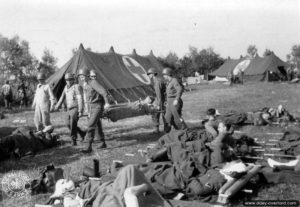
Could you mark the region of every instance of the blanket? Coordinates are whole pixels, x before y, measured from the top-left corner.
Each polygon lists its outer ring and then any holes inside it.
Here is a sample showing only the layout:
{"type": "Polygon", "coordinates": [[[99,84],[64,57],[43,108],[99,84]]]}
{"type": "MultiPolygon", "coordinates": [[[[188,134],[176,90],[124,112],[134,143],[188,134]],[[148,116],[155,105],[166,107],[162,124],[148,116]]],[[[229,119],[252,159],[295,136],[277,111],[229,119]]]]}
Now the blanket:
{"type": "Polygon", "coordinates": [[[86,199],[85,206],[98,207],[125,207],[125,203],[123,195],[126,188],[146,183],[149,185],[150,189],[145,195],[138,195],[139,206],[146,207],[172,207],[167,201],[163,199],[146,179],[143,173],[136,167],[132,165],[128,165],[121,169],[118,175],[114,181],[109,181],[101,184],[101,181],[91,180],[81,186],[79,194],[79,198],[86,199]]]}

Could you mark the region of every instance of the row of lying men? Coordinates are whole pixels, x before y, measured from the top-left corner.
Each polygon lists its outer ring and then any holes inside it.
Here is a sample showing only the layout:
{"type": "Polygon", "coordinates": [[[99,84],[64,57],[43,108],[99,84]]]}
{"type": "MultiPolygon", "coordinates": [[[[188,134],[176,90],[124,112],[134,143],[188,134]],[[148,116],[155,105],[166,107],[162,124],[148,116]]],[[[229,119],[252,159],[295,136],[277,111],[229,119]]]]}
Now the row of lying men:
{"type": "MultiPolygon", "coordinates": [[[[224,121],[216,121],[216,109],[209,109],[207,112],[208,121],[204,124],[206,130],[174,130],[160,138],[156,148],[149,155],[146,163],[126,166],[116,163],[110,171],[115,173],[116,169],[121,169],[114,180],[104,183],[99,179],[91,179],[81,185],[79,190],[75,188],[75,183],[67,179],[61,180],[57,183],[56,189],[49,202],[53,202],[57,198],[64,198],[64,206],[73,207],[84,206],[88,204],[92,206],[150,206],[170,206],[159,194],[166,198],[180,197],[189,200],[215,201],[219,189],[229,180],[239,178],[247,173],[247,164],[237,160],[238,156],[251,155],[255,155],[251,147],[257,144],[252,139],[245,136],[239,139],[232,138],[233,131],[232,126],[224,121]],[[216,123],[219,124],[216,130],[216,123]]],[[[300,167],[299,157],[297,159],[287,163],[280,163],[270,159],[267,160],[270,167],[278,169],[286,169],[290,168],[297,171],[300,171],[300,167]]],[[[99,170],[92,172],[88,170],[84,169],[83,174],[89,177],[100,177],[99,170]]]]}
{"type": "MultiPolygon", "coordinates": [[[[205,124],[206,130],[175,130],[165,135],[159,139],[157,146],[149,156],[147,162],[142,164],[124,166],[117,162],[112,167],[111,172],[115,173],[115,179],[108,182],[104,182],[99,179],[91,179],[85,182],[76,190],[74,182],[66,179],[57,182],[55,191],[49,202],[53,203],[56,198],[63,198],[64,206],[72,207],[76,207],[89,205],[94,206],[130,206],[134,207],[143,206],[171,206],[164,198],[170,199],[180,195],[181,199],[207,201],[211,202],[215,201],[221,187],[228,181],[239,178],[247,174],[247,165],[236,158],[237,156],[246,155],[254,155],[251,146],[255,145],[254,140],[248,137],[244,137],[237,139],[232,137],[233,131],[231,125],[225,122],[219,121],[217,130],[213,126],[216,121],[214,108],[207,111],[208,116],[208,120],[205,124]],[[215,130],[216,134],[210,133],[211,128],[215,130]]],[[[269,167],[279,169],[291,169],[296,171],[300,170],[299,156],[298,158],[286,163],[281,163],[271,159],[267,160],[269,167]]],[[[83,174],[89,177],[99,177],[99,170],[91,171],[84,169],[83,174]]]]}

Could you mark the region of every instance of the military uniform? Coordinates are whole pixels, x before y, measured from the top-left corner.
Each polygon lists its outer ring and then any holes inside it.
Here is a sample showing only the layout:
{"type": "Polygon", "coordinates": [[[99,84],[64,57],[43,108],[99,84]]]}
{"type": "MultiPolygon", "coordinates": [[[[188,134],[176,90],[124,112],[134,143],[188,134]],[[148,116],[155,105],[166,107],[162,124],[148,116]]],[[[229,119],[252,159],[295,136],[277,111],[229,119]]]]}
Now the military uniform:
{"type": "Polygon", "coordinates": [[[66,101],[66,105],[68,110],[66,118],[66,123],[68,127],[70,130],[70,135],[75,145],[76,144],[77,134],[77,131],[83,139],[85,135],[85,133],[77,126],[78,120],[78,113],[83,113],[83,105],[82,88],[79,84],[74,84],[69,87],[66,85],[61,96],[57,105],[57,109],[61,106],[64,101],[66,101]]]}
{"type": "Polygon", "coordinates": [[[89,114],[88,126],[86,134],[86,139],[88,140],[90,148],[94,138],[99,139],[103,146],[107,146],[105,144],[105,139],[102,127],[101,119],[100,119],[103,113],[105,103],[108,103],[106,90],[99,84],[98,84],[96,80],[90,80],[88,83],[83,86],[83,93],[85,97],[84,100],[86,101],[85,105],[87,106],[87,110],[89,114]]]}
{"type": "Polygon", "coordinates": [[[220,121],[218,120],[210,120],[208,121],[204,124],[205,128],[206,131],[211,134],[214,138],[217,137],[218,133],[218,125],[220,121]]]}
{"type": "Polygon", "coordinates": [[[50,118],[50,108],[54,105],[55,99],[55,98],[51,89],[49,85],[48,84],[44,84],[38,83],[34,99],[33,104],[32,104],[35,109],[34,120],[37,131],[41,131],[44,127],[51,125],[50,118]]]}
{"type": "MultiPolygon", "coordinates": [[[[156,96],[155,100],[155,104],[159,107],[161,111],[165,109],[165,96],[166,88],[165,84],[162,79],[158,77],[154,77],[153,80],[153,85],[155,92],[156,96]]],[[[158,112],[159,113],[155,113],[152,115],[152,119],[158,131],[159,129],[159,124],[160,114],[162,114],[163,120],[165,123],[164,119],[164,115],[162,113],[158,112]]]]}
{"type": "Polygon", "coordinates": [[[7,109],[11,109],[12,96],[12,89],[10,85],[6,83],[6,85],[5,83],[2,87],[2,93],[4,97],[5,106],[7,109]]]}
{"type": "Polygon", "coordinates": [[[166,93],[167,101],[165,118],[167,126],[168,126],[166,132],[170,131],[171,126],[173,125],[175,129],[181,129],[185,128],[185,125],[181,117],[183,104],[181,97],[183,92],[183,88],[176,78],[172,78],[167,84],[166,89],[166,93]],[[174,100],[175,100],[179,101],[177,105],[173,105],[174,100]]]}
{"type": "Polygon", "coordinates": [[[28,102],[27,98],[26,89],[27,87],[23,84],[25,83],[21,83],[18,87],[17,89],[18,91],[18,96],[20,100],[20,106],[24,106],[23,105],[27,106],[27,102],[28,102]]]}

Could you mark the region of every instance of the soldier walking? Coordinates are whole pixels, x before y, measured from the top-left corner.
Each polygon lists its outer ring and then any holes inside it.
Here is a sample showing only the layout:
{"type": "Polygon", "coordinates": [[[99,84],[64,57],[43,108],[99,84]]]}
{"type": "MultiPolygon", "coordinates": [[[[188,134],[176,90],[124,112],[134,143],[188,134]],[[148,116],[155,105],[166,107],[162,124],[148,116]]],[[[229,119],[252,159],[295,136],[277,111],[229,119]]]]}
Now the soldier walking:
{"type": "MultiPolygon", "coordinates": [[[[161,78],[157,76],[157,72],[155,68],[150,68],[147,72],[147,74],[151,80],[155,91],[156,96],[155,99],[155,104],[157,108],[155,108],[159,111],[164,111],[165,109],[165,96],[166,88],[165,84],[161,78]]],[[[164,113],[160,112],[159,112],[152,114],[152,119],[155,125],[155,133],[159,133],[159,123],[160,115],[162,115],[162,117],[164,125],[165,125],[165,120],[164,113]]]]}
{"type": "Polygon", "coordinates": [[[102,115],[105,108],[109,107],[106,90],[98,83],[96,79],[96,75],[95,71],[90,72],[87,68],[80,69],[78,74],[80,78],[83,83],[83,91],[85,103],[87,110],[89,119],[88,122],[88,126],[85,138],[88,142],[87,146],[80,152],[87,153],[92,152],[92,144],[94,140],[95,136],[99,136],[100,140],[100,145],[98,148],[102,149],[107,147],[105,141],[104,135],[100,118],[102,115]]]}
{"type": "Polygon", "coordinates": [[[56,112],[61,106],[64,101],[66,102],[67,110],[66,123],[68,127],[70,130],[70,136],[73,142],[73,146],[77,146],[77,134],[78,132],[82,139],[84,139],[85,133],[85,132],[81,130],[78,126],[78,119],[82,116],[83,112],[83,102],[82,87],[74,82],[74,75],[70,73],[66,73],[65,76],[66,85],[58,102],[55,107],[56,112]]]}
{"type": "Polygon", "coordinates": [[[165,118],[166,120],[166,124],[165,131],[168,132],[170,131],[172,126],[176,129],[184,129],[186,128],[186,124],[184,122],[183,118],[181,117],[182,113],[183,102],[181,98],[183,92],[183,88],[182,86],[177,79],[177,78],[173,77],[171,68],[164,68],[162,73],[164,78],[167,82],[166,87],[166,93],[167,101],[165,118]]]}

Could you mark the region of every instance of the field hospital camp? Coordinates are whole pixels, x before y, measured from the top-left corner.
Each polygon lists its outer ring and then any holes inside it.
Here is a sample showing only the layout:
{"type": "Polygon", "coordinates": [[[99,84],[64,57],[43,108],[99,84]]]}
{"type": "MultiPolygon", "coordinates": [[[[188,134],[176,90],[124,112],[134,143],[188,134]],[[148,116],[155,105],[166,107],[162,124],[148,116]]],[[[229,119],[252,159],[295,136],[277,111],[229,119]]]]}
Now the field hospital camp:
{"type": "Polygon", "coordinates": [[[259,0],[244,2],[237,0],[144,1],[130,0],[126,1],[114,0],[110,2],[73,0],[51,2],[38,0],[13,2],[2,2],[0,11],[0,59],[0,206],[11,207],[208,207],[280,206],[295,207],[300,205],[300,45],[299,1],[259,0]]]}

